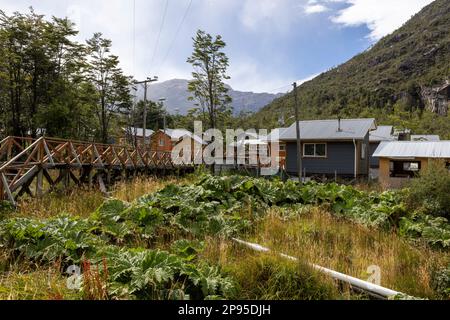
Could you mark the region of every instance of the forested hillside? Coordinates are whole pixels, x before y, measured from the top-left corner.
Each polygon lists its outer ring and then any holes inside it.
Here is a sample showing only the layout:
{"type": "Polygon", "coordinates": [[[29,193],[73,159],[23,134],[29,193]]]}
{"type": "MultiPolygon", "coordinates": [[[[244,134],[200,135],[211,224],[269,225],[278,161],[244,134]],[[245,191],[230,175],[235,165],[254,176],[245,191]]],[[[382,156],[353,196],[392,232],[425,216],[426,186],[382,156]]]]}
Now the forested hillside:
{"type": "MultiPolygon", "coordinates": [[[[450,122],[448,116],[439,116],[426,111],[428,106],[426,93],[427,89],[443,85],[450,76],[450,0],[436,0],[413,17],[398,30],[382,39],[371,48],[339,66],[300,86],[298,94],[302,118],[323,118],[341,116],[345,117],[374,116],[381,122],[389,122],[398,126],[407,125],[417,132],[422,131],[437,133],[450,138],[450,122]]],[[[268,125],[278,126],[278,118],[283,115],[287,118],[293,114],[293,95],[289,94],[274,101],[249,119],[256,126],[268,125]]]]}

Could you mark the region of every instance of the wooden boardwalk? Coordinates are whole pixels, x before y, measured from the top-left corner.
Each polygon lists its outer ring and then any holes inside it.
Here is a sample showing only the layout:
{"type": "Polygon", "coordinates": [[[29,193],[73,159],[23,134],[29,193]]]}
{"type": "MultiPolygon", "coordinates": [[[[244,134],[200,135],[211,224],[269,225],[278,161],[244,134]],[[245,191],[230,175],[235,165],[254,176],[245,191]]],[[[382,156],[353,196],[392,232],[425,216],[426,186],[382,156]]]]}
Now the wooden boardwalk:
{"type": "Polygon", "coordinates": [[[194,164],[175,165],[172,160],[170,152],[160,152],[120,145],[112,145],[43,137],[36,139],[10,136],[0,142],[0,200],[6,200],[15,204],[17,199],[25,193],[31,196],[38,197],[53,190],[59,185],[67,189],[72,185],[81,185],[85,184],[91,187],[97,186],[106,193],[106,187],[119,180],[145,174],[150,175],[161,175],[183,171],[194,171],[194,164]]]}

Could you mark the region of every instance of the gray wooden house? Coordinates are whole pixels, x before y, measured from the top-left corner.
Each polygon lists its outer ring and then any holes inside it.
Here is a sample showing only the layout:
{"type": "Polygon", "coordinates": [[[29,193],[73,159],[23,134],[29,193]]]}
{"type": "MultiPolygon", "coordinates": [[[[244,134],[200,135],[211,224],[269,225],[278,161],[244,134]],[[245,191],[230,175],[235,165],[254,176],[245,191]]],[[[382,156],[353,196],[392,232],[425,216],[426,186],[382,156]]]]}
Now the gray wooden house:
{"type": "MultiPolygon", "coordinates": [[[[302,166],[302,171],[304,176],[325,176],[356,177],[366,177],[369,173],[369,132],[377,129],[375,119],[336,119],[334,120],[322,120],[300,121],[300,130],[302,166]]],[[[297,147],[296,122],[293,125],[281,133],[280,140],[286,144],[286,170],[289,174],[296,175],[298,171],[297,166],[297,147]]]]}

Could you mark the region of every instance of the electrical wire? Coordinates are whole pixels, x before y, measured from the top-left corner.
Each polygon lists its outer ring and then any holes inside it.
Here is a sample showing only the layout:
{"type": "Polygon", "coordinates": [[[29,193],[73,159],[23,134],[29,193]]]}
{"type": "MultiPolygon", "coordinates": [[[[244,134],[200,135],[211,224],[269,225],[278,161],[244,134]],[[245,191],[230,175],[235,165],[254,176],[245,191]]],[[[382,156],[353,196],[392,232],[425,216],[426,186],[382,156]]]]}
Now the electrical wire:
{"type": "Polygon", "coordinates": [[[155,45],[154,51],[152,56],[150,66],[153,67],[154,60],[157,52],[160,40],[161,35],[165,22],[168,6],[168,0],[166,0],[162,18],[158,34],[157,39],[155,45]]]}
{"type": "Polygon", "coordinates": [[[133,0],[133,30],[132,49],[132,55],[133,53],[132,62],[132,66],[133,76],[135,76],[136,66],[136,0],[133,0]]]}
{"type": "Polygon", "coordinates": [[[186,19],[192,4],[193,0],[190,0],[189,4],[188,5],[185,10],[184,14],[180,23],[173,38],[167,51],[158,69],[158,70],[157,74],[163,66],[167,59],[171,51],[172,50],[179,33],[186,19]]]}

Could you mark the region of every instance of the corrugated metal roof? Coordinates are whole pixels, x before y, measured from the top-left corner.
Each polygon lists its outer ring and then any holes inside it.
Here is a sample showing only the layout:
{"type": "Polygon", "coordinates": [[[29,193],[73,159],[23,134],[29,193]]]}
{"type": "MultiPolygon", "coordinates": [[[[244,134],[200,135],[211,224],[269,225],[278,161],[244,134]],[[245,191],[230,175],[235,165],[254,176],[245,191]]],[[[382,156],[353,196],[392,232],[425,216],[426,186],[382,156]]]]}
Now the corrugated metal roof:
{"type": "Polygon", "coordinates": [[[450,158],[450,141],[427,142],[399,141],[390,141],[388,142],[381,142],[379,146],[373,155],[375,157],[398,158],[415,158],[419,157],[428,158],[450,158]]]}
{"type": "Polygon", "coordinates": [[[393,126],[378,126],[376,130],[371,131],[369,135],[369,139],[371,142],[390,141],[394,141],[396,138],[392,135],[393,131],[393,126]]]}
{"type": "Polygon", "coordinates": [[[440,136],[438,135],[411,135],[411,141],[440,141],[440,136]]]}
{"type": "Polygon", "coordinates": [[[267,137],[262,138],[262,140],[267,141],[279,141],[281,136],[288,128],[274,128],[276,129],[272,129],[270,133],[267,136],[267,137]]]}
{"type": "MultiPolygon", "coordinates": [[[[185,136],[189,137],[193,139],[199,143],[204,144],[205,144],[203,140],[198,136],[187,130],[183,129],[166,129],[165,132],[172,140],[179,140],[185,136]]],[[[160,130],[163,131],[164,133],[164,130],[160,130]]]]}
{"type": "MultiPolygon", "coordinates": [[[[136,136],[141,137],[143,137],[144,133],[144,129],[142,128],[137,128],[131,127],[129,128],[122,128],[124,131],[131,130],[131,132],[134,136],[135,131],[136,132],[136,136]]],[[[149,129],[147,129],[146,132],[146,137],[150,137],[154,132],[153,130],[149,129]]]]}
{"type": "Polygon", "coordinates": [[[236,142],[229,144],[229,146],[235,146],[252,145],[267,145],[267,142],[261,139],[251,139],[247,140],[240,140],[236,142]]]}
{"type": "MultiPolygon", "coordinates": [[[[338,119],[330,120],[322,120],[300,121],[300,135],[302,140],[337,140],[360,139],[364,139],[369,130],[375,130],[376,128],[375,119],[371,118],[369,119],[341,119],[341,124],[340,126],[341,130],[338,130],[338,119]]],[[[295,123],[285,130],[280,136],[280,140],[296,140],[296,125],[295,123]]]]}

